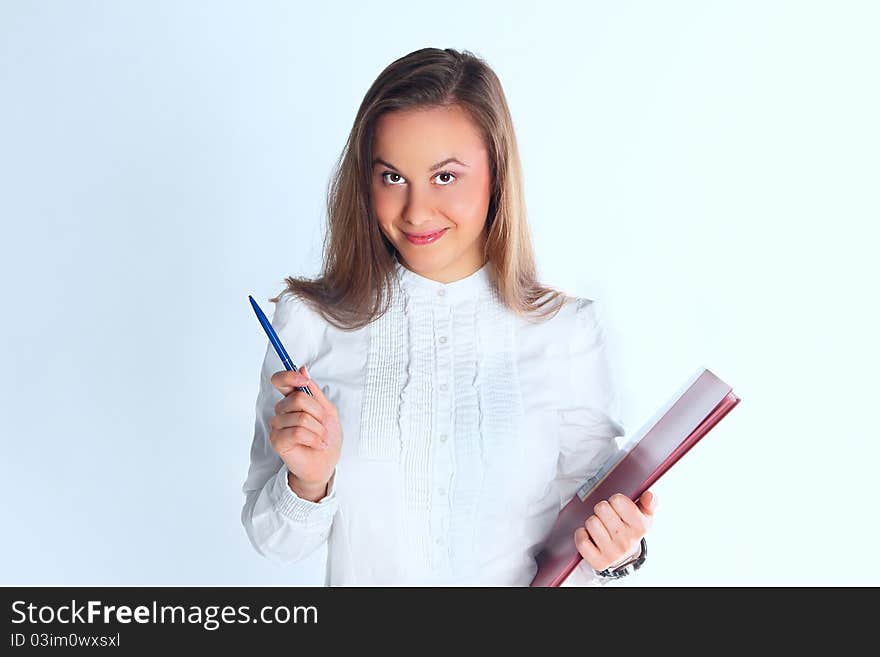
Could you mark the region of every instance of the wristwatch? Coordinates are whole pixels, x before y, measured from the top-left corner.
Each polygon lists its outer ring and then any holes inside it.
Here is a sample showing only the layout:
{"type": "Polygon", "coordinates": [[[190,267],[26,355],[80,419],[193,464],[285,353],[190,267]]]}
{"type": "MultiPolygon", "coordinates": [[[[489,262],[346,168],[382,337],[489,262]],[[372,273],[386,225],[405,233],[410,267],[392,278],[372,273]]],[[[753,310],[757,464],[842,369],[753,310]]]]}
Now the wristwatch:
{"type": "Polygon", "coordinates": [[[598,576],[608,578],[621,578],[633,573],[641,567],[645,560],[647,555],[647,544],[645,538],[642,538],[640,542],[640,552],[625,562],[613,568],[607,568],[601,571],[594,571],[598,576]]]}

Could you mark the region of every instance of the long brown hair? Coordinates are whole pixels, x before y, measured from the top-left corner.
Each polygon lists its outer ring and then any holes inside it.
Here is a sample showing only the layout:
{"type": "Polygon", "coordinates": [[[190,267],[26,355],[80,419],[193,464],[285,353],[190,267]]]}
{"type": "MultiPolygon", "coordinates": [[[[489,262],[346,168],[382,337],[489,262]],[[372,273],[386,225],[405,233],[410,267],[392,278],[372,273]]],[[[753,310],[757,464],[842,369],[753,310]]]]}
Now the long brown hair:
{"type": "Polygon", "coordinates": [[[287,288],[269,301],[277,303],[286,292],[298,296],[338,329],[351,330],[363,327],[389,310],[395,277],[396,249],[381,231],[373,210],[371,184],[372,145],[378,118],[386,112],[455,105],[465,109],[483,136],[489,155],[491,171],[491,196],[486,224],[488,233],[483,256],[489,267],[489,277],[503,302],[513,311],[531,321],[548,319],[558,312],[568,295],[538,282],[531,233],[527,222],[520,158],[513,124],[501,83],[487,63],[467,50],[422,48],[392,62],[377,77],[363,99],[329,185],[327,199],[327,225],[324,240],[323,272],[315,279],[286,277],[287,288]]]}

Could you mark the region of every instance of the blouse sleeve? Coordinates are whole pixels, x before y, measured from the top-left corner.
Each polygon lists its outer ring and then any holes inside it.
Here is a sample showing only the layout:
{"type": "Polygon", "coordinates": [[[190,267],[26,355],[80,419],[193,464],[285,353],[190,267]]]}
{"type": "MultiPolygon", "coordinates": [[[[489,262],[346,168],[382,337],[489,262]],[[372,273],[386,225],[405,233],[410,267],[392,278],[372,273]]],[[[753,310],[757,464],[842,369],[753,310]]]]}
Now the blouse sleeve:
{"type": "MultiPolygon", "coordinates": [[[[560,410],[560,446],[555,483],[559,496],[560,509],[571,500],[581,485],[611,459],[616,459],[623,452],[615,438],[626,435],[621,415],[618,379],[613,365],[600,302],[583,298],[576,298],[574,329],[569,341],[569,366],[563,405],[560,410]]],[[[582,586],[603,585],[618,581],[596,576],[588,564],[583,560],[566,581],[565,586],[582,586]]]]}
{"type": "MultiPolygon", "coordinates": [[[[258,553],[276,562],[294,562],[303,559],[326,542],[338,504],[335,493],[336,470],[329,481],[328,495],[316,503],[299,497],[288,485],[286,466],[269,441],[269,421],[274,414],[274,407],[284,396],[269,383],[272,373],[286,369],[267,338],[267,347],[262,364],[259,389],[255,409],[255,423],[248,474],[241,490],[246,497],[241,514],[241,520],[249,539],[258,553]]],[[[295,364],[299,367],[312,362],[318,351],[321,330],[318,322],[319,318],[301,300],[285,294],[277,303],[271,323],[295,364]]]]}

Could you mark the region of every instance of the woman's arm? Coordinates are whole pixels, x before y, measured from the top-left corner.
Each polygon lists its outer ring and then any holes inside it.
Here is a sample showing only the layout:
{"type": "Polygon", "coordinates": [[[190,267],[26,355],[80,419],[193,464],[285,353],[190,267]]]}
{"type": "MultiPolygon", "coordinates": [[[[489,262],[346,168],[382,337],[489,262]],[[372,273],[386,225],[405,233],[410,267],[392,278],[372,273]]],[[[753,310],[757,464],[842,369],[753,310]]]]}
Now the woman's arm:
{"type": "MultiPolygon", "coordinates": [[[[248,474],[242,490],[246,497],[241,513],[241,520],[250,541],[258,553],[276,562],[290,563],[303,559],[327,541],[338,505],[335,493],[336,470],[328,482],[326,495],[293,487],[293,477],[269,440],[269,421],[274,413],[275,406],[284,396],[269,382],[273,373],[285,369],[272,345],[267,346],[261,370],[259,391],[255,411],[255,423],[248,474]]],[[[314,326],[315,319],[300,300],[285,296],[279,302],[272,317],[272,325],[282,340],[290,346],[299,362],[311,361],[317,351],[316,343],[319,327],[314,326]],[[284,331],[289,326],[296,331],[289,341],[285,339],[295,331],[284,331]]]]}
{"type": "Polygon", "coordinates": [[[302,560],[327,541],[337,507],[334,484],[335,472],[328,485],[328,494],[317,502],[302,498],[293,491],[288,482],[288,468],[279,460],[279,470],[267,480],[262,488],[254,490],[245,490],[246,500],[242,510],[242,523],[251,542],[257,552],[275,562],[290,563],[302,560]]]}
{"type": "MultiPolygon", "coordinates": [[[[559,496],[560,509],[567,504],[588,479],[599,472],[604,465],[617,459],[622,452],[615,439],[626,434],[621,418],[618,381],[608,353],[604,325],[596,301],[577,297],[572,333],[569,343],[569,367],[563,386],[565,397],[560,413],[560,450],[554,484],[559,496]]],[[[586,561],[582,560],[565,581],[562,586],[604,586],[619,580],[599,576],[586,561]]],[[[572,536],[572,548],[577,550],[574,536],[572,536]]]]}

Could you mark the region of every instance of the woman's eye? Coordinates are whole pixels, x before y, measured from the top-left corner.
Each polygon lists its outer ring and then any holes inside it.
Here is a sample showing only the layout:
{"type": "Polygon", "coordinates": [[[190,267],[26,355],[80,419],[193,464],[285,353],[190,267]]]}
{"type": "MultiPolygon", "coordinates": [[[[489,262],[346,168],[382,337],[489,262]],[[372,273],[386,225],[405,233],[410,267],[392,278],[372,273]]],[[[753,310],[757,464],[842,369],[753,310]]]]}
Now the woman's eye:
{"type": "MultiPolygon", "coordinates": [[[[387,171],[382,174],[382,178],[385,183],[396,187],[399,184],[397,180],[403,180],[399,173],[387,171]],[[395,177],[393,180],[389,177],[395,177]]],[[[442,176],[453,178],[449,180],[440,183],[440,186],[449,186],[456,178],[455,174],[448,172],[440,172],[433,177],[436,179],[442,176]]]]}

